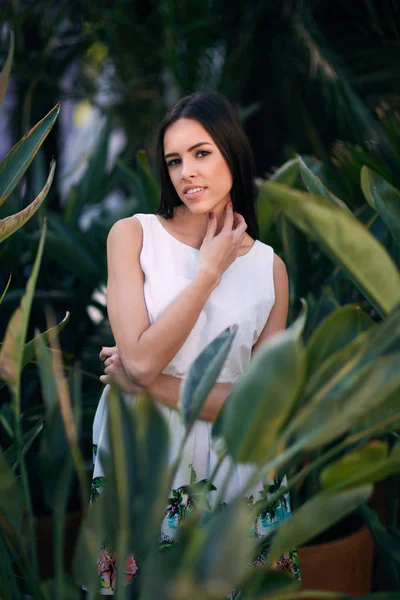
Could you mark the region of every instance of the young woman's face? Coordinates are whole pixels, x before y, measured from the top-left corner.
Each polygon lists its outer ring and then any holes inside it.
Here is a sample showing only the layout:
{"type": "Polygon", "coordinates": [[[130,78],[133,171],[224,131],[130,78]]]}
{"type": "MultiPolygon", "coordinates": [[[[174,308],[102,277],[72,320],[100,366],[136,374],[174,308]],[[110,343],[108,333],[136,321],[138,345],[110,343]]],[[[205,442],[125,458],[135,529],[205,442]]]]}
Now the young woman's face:
{"type": "Polygon", "coordinates": [[[195,214],[205,214],[212,210],[217,214],[221,212],[230,198],[230,191],[232,187],[232,178],[229,168],[216,144],[210,135],[197,120],[182,118],[170,125],[164,134],[164,155],[170,177],[178,196],[190,211],[195,214]]]}

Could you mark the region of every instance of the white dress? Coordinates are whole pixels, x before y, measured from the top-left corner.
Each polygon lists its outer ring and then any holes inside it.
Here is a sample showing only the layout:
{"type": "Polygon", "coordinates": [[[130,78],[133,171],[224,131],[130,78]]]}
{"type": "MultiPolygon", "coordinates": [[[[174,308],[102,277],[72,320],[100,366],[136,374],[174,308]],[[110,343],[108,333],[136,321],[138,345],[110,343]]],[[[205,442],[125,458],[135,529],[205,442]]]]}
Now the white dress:
{"type": "MultiPolygon", "coordinates": [[[[257,240],[246,254],[238,257],[224,273],[218,286],[209,297],[185,343],[162,373],[183,379],[190,366],[204,348],[228,326],[236,324],[238,329],[226,361],[216,382],[223,383],[236,383],[250,361],[252,348],[264,328],[275,301],[273,274],[274,250],[269,246],[257,240]]],[[[199,261],[199,250],[180,241],[169,233],[154,214],[136,214],[143,228],[143,244],[139,260],[144,274],[144,296],[150,320],[153,324],[169,304],[196,277],[199,261]]],[[[167,508],[162,530],[162,541],[166,544],[173,540],[179,522],[184,515],[187,502],[187,486],[197,481],[208,480],[218,458],[211,446],[211,424],[197,419],[184,450],[173,486],[174,502],[167,508]]],[[[96,450],[106,444],[107,402],[109,386],[105,387],[96,412],[93,429],[94,465],[92,497],[96,496],[102,485],[104,474],[96,450]]],[[[182,426],[178,413],[164,405],[159,406],[167,421],[170,433],[171,452],[170,461],[176,456],[182,431],[182,426]]],[[[249,465],[237,465],[231,474],[223,500],[226,502],[241,489],[252,473],[253,467],[249,465]]],[[[101,594],[113,594],[113,555],[110,549],[104,548],[100,563],[101,594]]],[[[275,525],[291,512],[287,495],[273,513],[264,515],[264,522],[259,520],[257,535],[262,535],[265,529],[275,525]]],[[[222,465],[213,483],[217,489],[225,477],[230,466],[228,459],[222,465]]],[[[249,492],[255,502],[265,496],[266,490],[260,485],[249,492]]],[[[135,575],[136,565],[134,560],[129,566],[125,565],[126,574],[135,575]]],[[[208,493],[211,507],[218,491],[208,493]]],[[[297,567],[293,562],[291,570],[295,574],[297,567]]]]}

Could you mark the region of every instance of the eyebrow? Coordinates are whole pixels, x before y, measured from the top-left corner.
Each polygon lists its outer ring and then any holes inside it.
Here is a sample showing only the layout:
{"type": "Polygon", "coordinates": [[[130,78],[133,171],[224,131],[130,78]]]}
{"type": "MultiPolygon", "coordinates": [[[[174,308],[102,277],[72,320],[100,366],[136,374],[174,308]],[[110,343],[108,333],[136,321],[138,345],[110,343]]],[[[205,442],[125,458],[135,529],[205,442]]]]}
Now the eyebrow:
{"type": "MultiPolygon", "coordinates": [[[[213,145],[209,142],[199,142],[194,145],[188,148],[187,151],[190,152],[196,148],[202,145],[213,145]]],[[[164,156],[165,159],[172,156],[175,156],[180,155],[176,152],[171,152],[173,153],[169,153],[164,156]]]]}

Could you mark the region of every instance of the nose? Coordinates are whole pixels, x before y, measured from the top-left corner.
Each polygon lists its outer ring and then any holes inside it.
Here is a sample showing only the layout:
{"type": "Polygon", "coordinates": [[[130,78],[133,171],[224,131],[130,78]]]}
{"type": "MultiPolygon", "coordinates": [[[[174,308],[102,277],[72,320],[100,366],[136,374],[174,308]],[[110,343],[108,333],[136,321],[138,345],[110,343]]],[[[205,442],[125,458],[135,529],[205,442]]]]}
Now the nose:
{"type": "Polygon", "coordinates": [[[182,161],[181,175],[181,179],[190,179],[194,177],[196,173],[195,168],[194,162],[189,159],[187,159],[182,161]]]}

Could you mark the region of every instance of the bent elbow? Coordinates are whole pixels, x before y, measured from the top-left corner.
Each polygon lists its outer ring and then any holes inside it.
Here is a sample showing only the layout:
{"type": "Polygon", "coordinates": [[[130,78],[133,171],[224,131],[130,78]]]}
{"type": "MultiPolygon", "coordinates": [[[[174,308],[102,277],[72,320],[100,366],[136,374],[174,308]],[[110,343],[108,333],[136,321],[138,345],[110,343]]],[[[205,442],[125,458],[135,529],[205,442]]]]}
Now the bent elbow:
{"type": "Polygon", "coordinates": [[[138,363],[132,363],[126,366],[126,370],[129,377],[136,386],[142,387],[144,391],[149,389],[152,384],[153,384],[157,377],[157,373],[156,373],[146,365],[138,363]]]}

